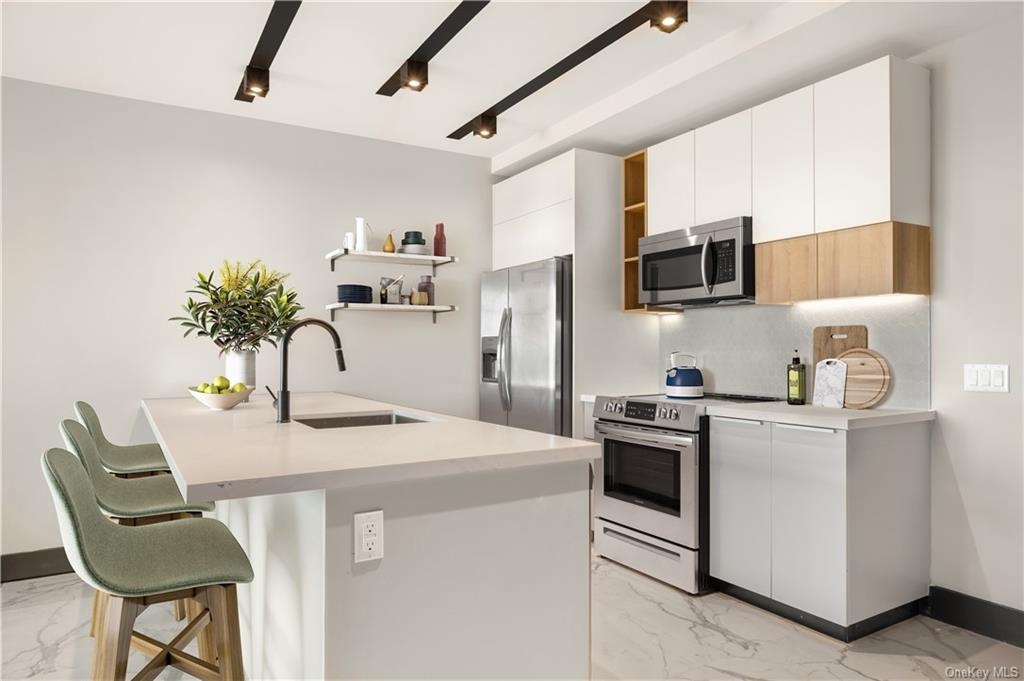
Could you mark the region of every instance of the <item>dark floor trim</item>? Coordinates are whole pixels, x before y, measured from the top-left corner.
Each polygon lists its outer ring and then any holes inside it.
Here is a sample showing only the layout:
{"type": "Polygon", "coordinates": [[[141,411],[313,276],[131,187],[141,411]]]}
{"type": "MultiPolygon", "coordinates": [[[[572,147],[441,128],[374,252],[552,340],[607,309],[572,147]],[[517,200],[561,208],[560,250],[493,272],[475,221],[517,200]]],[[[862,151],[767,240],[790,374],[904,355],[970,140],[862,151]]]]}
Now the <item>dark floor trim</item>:
{"type": "Polygon", "coordinates": [[[716,587],[722,592],[780,616],[792,620],[826,635],[844,642],[850,642],[921,613],[927,598],[922,598],[884,612],[848,626],[842,626],[814,615],[729,583],[718,581],[716,587]]]}
{"type": "Polygon", "coordinates": [[[8,582],[73,572],[73,570],[62,546],[35,551],[0,555],[0,582],[8,582]]]}
{"type": "Polygon", "coordinates": [[[931,586],[929,604],[924,613],[935,619],[1002,641],[1024,648],[1024,611],[937,586],[931,586]]]}

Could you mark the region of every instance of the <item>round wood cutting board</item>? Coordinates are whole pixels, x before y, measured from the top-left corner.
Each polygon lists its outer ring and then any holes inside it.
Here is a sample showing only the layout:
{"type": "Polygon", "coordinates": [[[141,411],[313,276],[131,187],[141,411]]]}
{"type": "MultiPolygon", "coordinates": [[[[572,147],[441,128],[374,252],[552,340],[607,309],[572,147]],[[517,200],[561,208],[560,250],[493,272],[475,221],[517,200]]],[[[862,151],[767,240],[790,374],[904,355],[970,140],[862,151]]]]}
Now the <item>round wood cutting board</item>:
{"type": "Polygon", "coordinates": [[[887,394],[891,381],[890,369],[884,358],[875,351],[864,348],[855,348],[842,353],[838,358],[847,364],[847,373],[844,404],[845,408],[858,409],[869,408],[879,403],[887,394]]]}

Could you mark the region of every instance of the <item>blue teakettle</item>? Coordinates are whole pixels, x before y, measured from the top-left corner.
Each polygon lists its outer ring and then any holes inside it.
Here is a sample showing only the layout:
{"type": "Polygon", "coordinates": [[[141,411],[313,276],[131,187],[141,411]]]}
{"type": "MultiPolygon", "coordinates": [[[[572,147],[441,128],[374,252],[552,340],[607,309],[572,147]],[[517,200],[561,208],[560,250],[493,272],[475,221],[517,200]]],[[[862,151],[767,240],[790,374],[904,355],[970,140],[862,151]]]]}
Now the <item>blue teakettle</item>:
{"type": "Polygon", "coordinates": [[[674,351],[670,355],[670,367],[667,371],[665,393],[667,397],[695,399],[702,398],[704,394],[703,387],[703,374],[696,366],[696,359],[694,355],[674,351]]]}

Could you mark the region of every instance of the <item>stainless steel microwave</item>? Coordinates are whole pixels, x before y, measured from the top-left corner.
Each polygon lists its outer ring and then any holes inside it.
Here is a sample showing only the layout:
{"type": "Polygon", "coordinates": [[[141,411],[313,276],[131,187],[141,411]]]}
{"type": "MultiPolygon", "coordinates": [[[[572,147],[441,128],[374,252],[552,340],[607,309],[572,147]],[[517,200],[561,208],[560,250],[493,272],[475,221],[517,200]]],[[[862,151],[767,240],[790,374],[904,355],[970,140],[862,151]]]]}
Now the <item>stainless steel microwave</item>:
{"type": "Polygon", "coordinates": [[[690,307],[750,303],[754,303],[754,249],[752,239],[752,219],[748,215],[641,238],[639,242],[639,303],[668,307],[690,307]]]}

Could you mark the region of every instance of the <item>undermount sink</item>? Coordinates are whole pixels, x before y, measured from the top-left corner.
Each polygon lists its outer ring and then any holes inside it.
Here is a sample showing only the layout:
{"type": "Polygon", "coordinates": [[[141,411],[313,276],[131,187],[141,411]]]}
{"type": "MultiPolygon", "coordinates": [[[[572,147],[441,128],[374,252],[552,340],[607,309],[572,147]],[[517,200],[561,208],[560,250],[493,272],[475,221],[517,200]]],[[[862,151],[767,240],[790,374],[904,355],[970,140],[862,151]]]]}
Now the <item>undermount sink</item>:
{"type": "Polygon", "coordinates": [[[356,414],[334,415],[329,414],[312,416],[293,417],[293,421],[317,429],[327,429],[384,425],[390,425],[414,423],[421,423],[425,421],[392,411],[383,411],[370,413],[356,414]]]}

